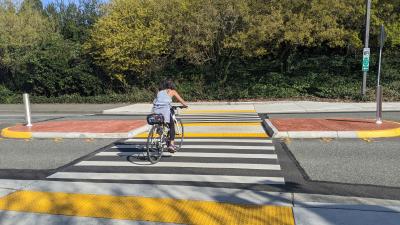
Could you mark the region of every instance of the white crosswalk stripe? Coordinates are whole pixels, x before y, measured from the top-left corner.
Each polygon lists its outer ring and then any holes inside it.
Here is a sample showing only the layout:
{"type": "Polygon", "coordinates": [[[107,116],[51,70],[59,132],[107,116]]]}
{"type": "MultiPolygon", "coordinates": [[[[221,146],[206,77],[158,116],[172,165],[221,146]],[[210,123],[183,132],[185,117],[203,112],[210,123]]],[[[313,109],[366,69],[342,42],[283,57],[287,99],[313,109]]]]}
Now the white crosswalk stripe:
{"type": "Polygon", "coordinates": [[[239,176],[209,175],[192,175],[154,174],[127,173],[123,174],[119,173],[87,173],[65,172],[60,172],[50,176],[50,178],[78,179],[86,179],[101,180],[105,179],[114,180],[146,180],[151,181],[155,180],[162,181],[180,181],[203,182],[211,182],[234,183],[239,183],[250,184],[254,183],[263,184],[284,184],[284,179],[281,177],[261,177],[239,176]]]}
{"type": "MultiPolygon", "coordinates": [[[[157,164],[150,164],[146,158],[146,138],[132,138],[117,142],[107,149],[87,157],[81,161],[49,176],[48,179],[57,180],[63,179],[83,181],[120,182],[147,182],[163,184],[215,186],[232,187],[241,187],[241,185],[284,185],[285,181],[274,145],[271,139],[258,137],[252,138],[245,137],[241,138],[212,138],[205,137],[201,138],[184,138],[182,148],[177,152],[173,154],[167,152],[163,154],[163,158],[157,164]]],[[[186,120],[193,122],[203,122],[207,120],[211,122],[228,122],[238,121],[242,123],[261,121],[257,114],[248,113],[244,115],[238,114],[222,114],[209,116],[199,115],[180,115],[185,124],[186,120]]]]}
{"type": "Polygon", "coordinates": [[[154,167],[168,167],[199,168],[214,168],[237,169],[255,169],[276,170],[280,170],[280,165],[260,164],[250,164],[228,163],[204,163],[182,162],[161,162],[154,164],[149,165],[137,164],[129,162],[124,161],[120,162],[106,161],[84,161],[76,164],[76,166],[113,166],[118,167],[122,166],[137,167],[149,166],[154,167]]]}
{"type": "MultiPolygon", "coordinates": [[[[277,155],[275,154],[248,154],[238,153],[240,154],[234,153],[212,153],[190,152],[178,152],[173,154],[166,152],[162,154],[166,156],[181,157],[195,157],[226,158],[241,158],[270,159],[277,159],[277,155]]],[[[95,155],[97,156],[128,156],[136,154],[138,152],[101,152],[97,154],[95,155]]]]}

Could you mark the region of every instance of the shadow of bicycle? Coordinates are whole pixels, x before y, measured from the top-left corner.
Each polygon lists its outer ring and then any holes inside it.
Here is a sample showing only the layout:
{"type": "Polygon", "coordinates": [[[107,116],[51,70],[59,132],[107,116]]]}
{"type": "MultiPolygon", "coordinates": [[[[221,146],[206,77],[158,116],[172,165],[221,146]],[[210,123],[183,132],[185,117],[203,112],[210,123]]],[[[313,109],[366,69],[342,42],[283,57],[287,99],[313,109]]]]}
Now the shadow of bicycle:
{"type": "Polygon", "coordinates": [[[151,163],[149,162],[145,144],[137,144],[133,145],[129,144],[116,144],[113,148],[113,149],[118,151],[117,156],[127,159],[125,160],[127,161],[137,165],[151,165],[151,163]]]}
{"type": "MultiPolygon", "coordinates": [[[[112,147],[113,151],[117,151],[117,156],[123,158],[127,161],[133,164],[144,166],[147,165],[151,165],[155,164],[149,161],[148,155],[145,143],[137,143],[133,144],[123,143],[117,143],[112,147]]],[[[171,153],[165,149],[162,155],[162,159],[166,159],[171,158],[178,153],[171,153]]]]}

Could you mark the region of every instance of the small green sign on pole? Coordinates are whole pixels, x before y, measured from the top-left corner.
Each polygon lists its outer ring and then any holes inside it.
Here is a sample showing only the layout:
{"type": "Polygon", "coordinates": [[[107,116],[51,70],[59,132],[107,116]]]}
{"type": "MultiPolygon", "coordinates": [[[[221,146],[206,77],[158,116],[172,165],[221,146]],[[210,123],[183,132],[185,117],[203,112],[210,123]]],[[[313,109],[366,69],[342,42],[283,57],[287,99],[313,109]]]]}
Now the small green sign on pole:
{"type": "Polygon", "coordinates": [[[364,48],[363,51],[363,56],[362,67],[362,71],[367,72],[369,71],[369,66],[370,52],[370,48],[364,48]]]}

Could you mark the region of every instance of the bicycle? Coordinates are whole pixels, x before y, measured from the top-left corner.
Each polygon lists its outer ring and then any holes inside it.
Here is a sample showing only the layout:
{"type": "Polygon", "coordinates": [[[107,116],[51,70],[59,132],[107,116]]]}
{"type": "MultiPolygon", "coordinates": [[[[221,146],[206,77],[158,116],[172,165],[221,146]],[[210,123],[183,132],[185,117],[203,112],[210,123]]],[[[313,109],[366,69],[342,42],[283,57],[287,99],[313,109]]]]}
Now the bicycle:
{"type": "MultiPolygon", "coordinates": [[[[163,118],[162,114],[151,114],[147,116],[147,121],[149,125],[152,125],[147,138],[146,148],[149,161],[153,164],[158,162],[161,158],[163,153],[167,148],[169,139],[169,135],[170,129],[168,124],[164,122],[164,118],[163,118]]],[[[175,129],[175,137],[179,137],[179,141],[175,140],[175,144],[177,152],[181,147],[183,142],[184,136],[184,131],[183,124],[181,120],[176,118],[176,111],[179,107],[181,109],[186,107],[184,106],[172,106],[171,108],[172,120],[174,121],[175,129]]]]}

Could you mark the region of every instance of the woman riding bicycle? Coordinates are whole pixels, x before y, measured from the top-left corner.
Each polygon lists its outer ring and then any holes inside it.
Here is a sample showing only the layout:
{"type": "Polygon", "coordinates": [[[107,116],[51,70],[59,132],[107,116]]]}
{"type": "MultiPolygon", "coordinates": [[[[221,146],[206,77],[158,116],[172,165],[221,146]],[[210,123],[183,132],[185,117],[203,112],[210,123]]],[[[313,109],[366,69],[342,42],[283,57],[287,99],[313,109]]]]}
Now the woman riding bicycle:
{"type": "Polygon", "coordinates": [[[160,85],[159,90],[156,97],[153,102],[153,112],[158,114],[162,114],[164,118],[165,123],[169,123],[169,130],[170,128],[169,136],[168,151],[172,152],[176,152],[175,141],[174,143],[175,137],[175,127],[174,122],[172,118],[172,114],[171,109],[172,98],[175,97],[184,107],[188,107],[184,100],[180,96],[176,90],[176,87],[172,79],[165,79],[160,85]]]}

